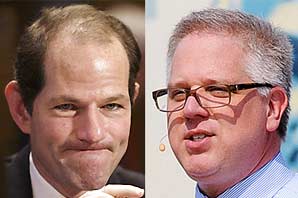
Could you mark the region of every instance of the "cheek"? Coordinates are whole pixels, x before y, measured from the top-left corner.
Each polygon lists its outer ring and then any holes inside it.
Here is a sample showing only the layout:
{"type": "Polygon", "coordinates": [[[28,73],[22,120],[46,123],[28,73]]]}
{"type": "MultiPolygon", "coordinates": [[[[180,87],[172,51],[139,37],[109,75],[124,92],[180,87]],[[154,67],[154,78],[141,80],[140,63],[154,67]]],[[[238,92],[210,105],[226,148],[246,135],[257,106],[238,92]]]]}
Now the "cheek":
{"type": "Polygon", "coordinates": [[[173,150],[176,155],[181,151],[180,147],[183,146],[184,133],[185,129],[184,122],[182,121],[182,117],[181,117],[173,115],[169,117],[168,118],[168,136],[170,144],[173,150]]]}
{"type": "Polygon", "coordinates": [[[232,119],[217,119],[219,133],[218,140],[221,144],[218,144],[220,152],[225,153],[226,156],[230,156],[229,159],[238,156],[238,160],[234,159],[237,161],[243,157],[243,153],[246,153],[246,156],[253,156],[262,146],[265,136],[265,123],[264,108],[255,109],[256,105],[247,105],[241,112],[237,112],[233,113],[240,116],[237,116],[232,119]]]}
{"type": "Polygon", "coordinates": [[[34,121],[32,127],[32,132],[31,136],[32,138],[37,140],[38,141],[44,141],[43,144],[52,145],[50,146],[56,147],[63,144],[72,132],[72,121],[68,119],[63,119],[59,118],[59,119],[52,118],[42,119],[42,117],[40,117],[40,119],[34,121]]]}
{"type": "Polygon", "coordinates": [[[107,126],[107,131],[109,131],[111,135],[114,139],[115,140],[121,144],[127,144],[129,136],[130,130],[130,117],[124,117],[119,119],[111,120],[109,121],[106,126],[107,126]]]}
{"type": "Polygon", "coordinates": [[[183,145],[183,144],[182,140],[178,140],[180,139],[176,136],[178,135],[171,134],[170,136],[169,134],[169,140],[170,146],[176,157],[180,162],[181,160],[185,154],[183,154],[187,152],[186,151],[182,145],[183,145]]]}
{"type": "Polygon", "coordinates": [[[245,102],[238,102],[237,105],[230,107],[223,108],[221,112],[213,112],[211,117],[218,122],[220,129],[218,130],[223,130],[225,134],[236,136],[244,136],[252,134],[257,132],[264,131],[266,124],[266,105],[260,97],[255,97],[245,102]]]}
{"type": "Polygon", "coordinates": [[[245,108],[243,110],[237,122],[235,127],[238,127],[240,131],[245,131],[252,135],[260,134],[265,131],[266,121],[266,111],[264,107],[260,104],[261,105],[249,105],[245,108]],[[258,107],[260,108],[255,108],[258,107]]]}

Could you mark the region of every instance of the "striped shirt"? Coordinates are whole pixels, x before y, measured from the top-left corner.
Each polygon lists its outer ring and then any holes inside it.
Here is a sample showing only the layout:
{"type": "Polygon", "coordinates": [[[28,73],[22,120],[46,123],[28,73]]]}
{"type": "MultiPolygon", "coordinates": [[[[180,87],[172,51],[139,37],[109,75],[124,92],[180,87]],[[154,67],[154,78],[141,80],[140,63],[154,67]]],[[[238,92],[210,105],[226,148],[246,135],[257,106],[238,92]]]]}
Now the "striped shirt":
{"type": "MultiPolygon", "coordinates": [[[[274,159],[270,161],[260,169],[254,173],[233,186],[218,196],[218,198],[298,198],[298,174],[290,170],[286,165],[283,159],[281,154],[279,153],[274,159]]],[[[203,195],[197,184],[196,189],[196,198],[206,198],[207,196],[203,195]]]]}

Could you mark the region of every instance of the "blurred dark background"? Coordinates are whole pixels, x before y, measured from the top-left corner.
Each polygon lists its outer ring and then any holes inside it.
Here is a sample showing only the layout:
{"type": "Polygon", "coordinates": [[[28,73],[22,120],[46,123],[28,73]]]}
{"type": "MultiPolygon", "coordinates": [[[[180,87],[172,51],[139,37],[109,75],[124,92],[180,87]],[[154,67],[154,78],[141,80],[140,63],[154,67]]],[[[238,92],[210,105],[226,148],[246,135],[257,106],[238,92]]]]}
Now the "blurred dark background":
{"type": "MultiPolygon", "coordinates": [[[[142,62],[140,68],[140,72],[137,80],[140,84],[140,94],[133,109],[131,131],[128,149],[124,157],[121,162],[121,166],[144,173],[145,165],[145,92],[145,70],[144,66],[145,48],[145,38],[144,34],[145,24],[144,18],[145,10],[145,4],[144,0],[120,0],[116,1],[112,0],[99,1],[54,1],[36,0],[34,1],[0,1],[0,88],[0,125],[1,132],[0,145],[0,154],[2,158],[11,155],[19,150],[28,143],[28,137],[22,133],[14,123],[10,115],[4,95],[4,90],[7,83],[13,79],[13,67],[16,48],[19,38],[25,28],[33,22],[39,15],[41,8],[55,6],[63,6],[71,4],[78,4],[85,3],[93,5],[112,14],[118,18],[131,28],[137,40],[142,51],[142,62]]],[[[4,176],[3,162],[1,165],[1,176],[4,176]]],[[[3,195],[3,185],[2,185],[0,195],[3,195]]]]}

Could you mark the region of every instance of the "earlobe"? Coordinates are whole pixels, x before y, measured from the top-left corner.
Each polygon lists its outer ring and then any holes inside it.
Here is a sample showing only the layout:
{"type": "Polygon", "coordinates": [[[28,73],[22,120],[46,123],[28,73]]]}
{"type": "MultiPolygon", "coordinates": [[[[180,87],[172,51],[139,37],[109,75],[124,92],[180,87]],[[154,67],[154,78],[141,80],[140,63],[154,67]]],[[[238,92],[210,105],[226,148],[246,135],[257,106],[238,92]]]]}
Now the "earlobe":
{"type": "Polygon", "coordinates": [[[135,101],[139,94],[139,90],[140,86],[136,81],[135,83],[135,87],[133,101],[133,105],[135,102],[135,101]]]}
{"type": "Polygon", "coordinates": [[[271,89],[271,92],[269,96],[270,101],[269,102],[267,116],[267,123],[266,125],[267,131],[271,132],[275,132],[278,128],[280,123],[281,118],[284,112],[288,105],[288,98],[284,89],[280,87],[275,87],[271,89]]]}
{"type": "Polygon", "coordinates": [[[31,130],[30,125],[31,127],[31,117],[29,113],[27,111],[25,107],[19,90],[18,84],[16,81],[12,81],[7,84],[7,85],[5,89],[5,95],[9,108],[12,117],[15,122],[18,126],[24,133],[29,134],[31,130]]]}

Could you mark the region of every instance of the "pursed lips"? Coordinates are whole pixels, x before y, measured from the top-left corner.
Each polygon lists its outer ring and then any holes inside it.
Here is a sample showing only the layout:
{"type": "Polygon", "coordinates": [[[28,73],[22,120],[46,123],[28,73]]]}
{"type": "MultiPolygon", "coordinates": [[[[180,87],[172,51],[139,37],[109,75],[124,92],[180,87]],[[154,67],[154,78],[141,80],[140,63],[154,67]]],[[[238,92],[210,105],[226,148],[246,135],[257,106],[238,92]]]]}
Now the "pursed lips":
{"type": "Polygon", "coordinates": [[[112,146],[111,144],[103,143],[103,142],[101,143],[90,144],[86,143],[68,143],[65,145],[64,146],[64,150],[67,151],[93,151],[108,150],[112,152],[113,151],[112,146]]]}

